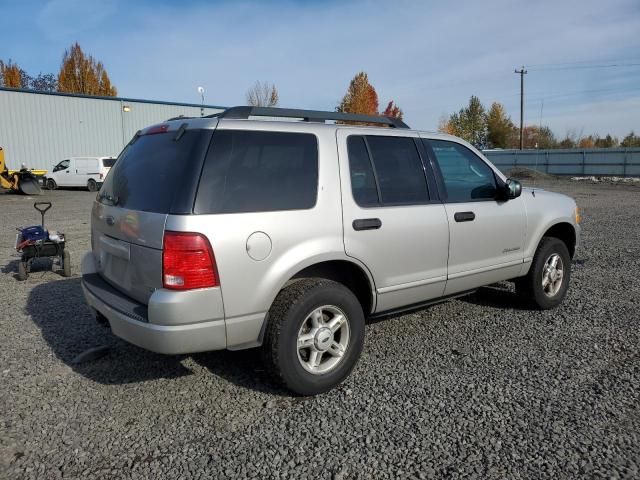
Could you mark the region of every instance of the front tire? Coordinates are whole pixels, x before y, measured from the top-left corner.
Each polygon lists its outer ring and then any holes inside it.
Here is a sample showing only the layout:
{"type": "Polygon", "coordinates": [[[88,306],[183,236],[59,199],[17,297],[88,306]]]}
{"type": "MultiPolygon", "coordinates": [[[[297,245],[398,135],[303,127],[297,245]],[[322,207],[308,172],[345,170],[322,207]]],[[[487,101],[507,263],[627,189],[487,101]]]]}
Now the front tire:
{"type": "Polygon", "coordinates": [[[49,190],[55,190],[57,186],[55,181],[52,178],[48,178],[50,179],[47,179],[47,183],[46,183],[48,191],[49,190]]]}
{"type": "Polygon", "coordinates": [[[341,284],[327,279],[314,278],[299,280],[280,291],[269,311],[263,346],[263,356],[267,367],[275,377],[289,389],[300,395],[315,395],[328,391],[342,382],[354,368],[361,353],[364,341],[364,314],[359,301],[351,291],[341,284]]]}
{"type": "Polygon", "coordinates": [[[95,192],[99,189],[98,188],[96,181],[92,179],[89,179],[87,185],[89,192],[95,192]]]}
{"type": "Polygon", "coordinates": [[[571,259],[566,244],[559,239],[554,237],[543,237],[536,251],[529,271],[526,276],[516,280],[516,292],[536,308],[544,310],[555,308],[561,304],[565,297],[568,289],[571,272],[571,259]]]}

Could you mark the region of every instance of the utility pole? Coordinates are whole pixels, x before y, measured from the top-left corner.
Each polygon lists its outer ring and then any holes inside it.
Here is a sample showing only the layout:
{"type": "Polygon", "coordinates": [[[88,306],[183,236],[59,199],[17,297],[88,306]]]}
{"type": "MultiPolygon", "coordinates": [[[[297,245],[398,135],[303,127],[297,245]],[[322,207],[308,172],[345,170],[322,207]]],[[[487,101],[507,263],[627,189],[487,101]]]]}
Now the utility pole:
{"type": "Polygon", "coordinates": [[[524,68],[523,65],[520,70],[515,70],[515,74],[520,74],[520,91],[521,89],[520,96],[520,139],[519,146],[520,150],[523,150],[523,120],[524,98],[524,75],[528,73],[524,68]]]}

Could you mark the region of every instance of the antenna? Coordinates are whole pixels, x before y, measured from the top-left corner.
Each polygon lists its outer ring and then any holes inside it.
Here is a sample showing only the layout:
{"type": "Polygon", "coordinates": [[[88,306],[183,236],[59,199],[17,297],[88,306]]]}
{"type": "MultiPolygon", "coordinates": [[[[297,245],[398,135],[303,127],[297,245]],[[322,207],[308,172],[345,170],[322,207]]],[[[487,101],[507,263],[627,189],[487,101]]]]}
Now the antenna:
{"type": "Polygon", "coordinates": [[[544,99],[542,99],[540,109],[539,127],[538,134],[538,142],[536,142],[536,152],[535,163],[532,189],[535,197],[535,184],[538,172],[538,167],[539,145],[539,140],[542,127],[542,117],[543,113],[544,99]]]}
{"type": "Polygon", "coordinates": [[[205,91],[204,87],[200,86],[197,87],[197,92],[200,94],[201,98],[201,117],[205,116],[204,115],[204,95],[205,91]]]}

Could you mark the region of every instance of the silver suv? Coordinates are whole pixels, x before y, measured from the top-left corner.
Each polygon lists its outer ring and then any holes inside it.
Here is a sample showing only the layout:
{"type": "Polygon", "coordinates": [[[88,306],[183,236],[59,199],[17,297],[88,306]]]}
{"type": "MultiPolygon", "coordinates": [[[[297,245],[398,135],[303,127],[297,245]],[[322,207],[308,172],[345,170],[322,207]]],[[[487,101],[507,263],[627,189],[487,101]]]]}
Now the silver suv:
{"type": "Polygon", "coordinates": [[[86,301],[117,336],[146,349],[167,354],[262,347],[267,366],[290,390],[305,396],[327,391],[349,376],[363,348],[365,319],[418,308],[503,280],[515,280],[517,291],[538,308],[555,308],[565,298],[580,230],[577,207],[572,198],[538,189],[522,189],[519,182],[505,178],[481,153],[458,137],[412,130],[397,119],[326,112],[264,108],[234,107],[211,117],[174,119],[138,132],[116,160],[92,208],[92,250],[82,261],[83,285],[86,301]]]}

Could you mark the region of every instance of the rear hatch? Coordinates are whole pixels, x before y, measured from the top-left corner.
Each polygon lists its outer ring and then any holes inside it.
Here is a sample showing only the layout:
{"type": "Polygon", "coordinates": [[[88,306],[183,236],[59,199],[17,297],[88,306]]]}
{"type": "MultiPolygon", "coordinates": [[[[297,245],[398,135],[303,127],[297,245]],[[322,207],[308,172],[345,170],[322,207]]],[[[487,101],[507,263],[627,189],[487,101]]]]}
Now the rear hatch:
{"type": "Polygon", "coordinates": [[[164,228],[168,214],[192,214],[195,193],[203,162],[213,130],[188,129],[187,124],[174,122],[150,128],[136,135],[119,156],[106,178],[92,209],[92,247],[98,273],[114,287],[145,305],[154,290],[162,287],[162,252],[164,228]]]}

